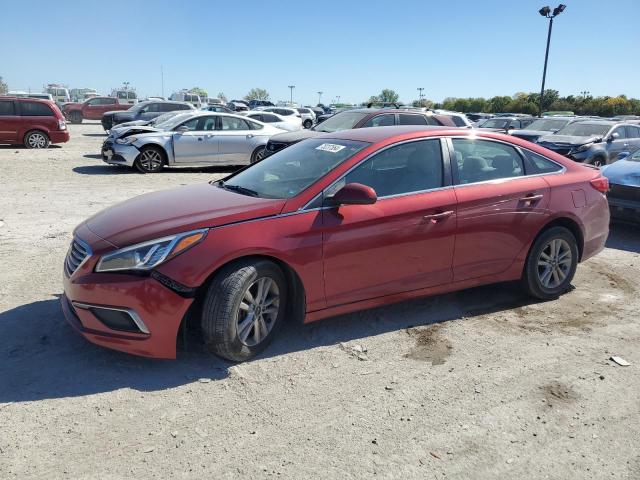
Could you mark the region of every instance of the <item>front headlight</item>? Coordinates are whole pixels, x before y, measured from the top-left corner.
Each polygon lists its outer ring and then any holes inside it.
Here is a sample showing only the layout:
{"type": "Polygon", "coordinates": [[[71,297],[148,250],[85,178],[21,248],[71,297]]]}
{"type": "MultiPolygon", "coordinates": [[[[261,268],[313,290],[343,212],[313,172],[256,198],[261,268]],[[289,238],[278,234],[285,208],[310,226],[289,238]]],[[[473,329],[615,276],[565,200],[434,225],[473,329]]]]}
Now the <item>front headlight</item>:
{"type": "Polygon", "coordinates": [[[140,270],[144,271],[149,270],[170,259],[180,254],[199,243],[206,237],[208,229],[201,229],[161,238],[134,245],[120,249],[105,255],[101,258],[96,267],[96,272],[104,272],[130,270],[140,270]]]}
{"type": "Polygon", "coordinates": [[[137,137],[133,136],[123,138],[119,138],[115,140],[115,143],[122,145],[130,145],[136,141],[137,141],[137,137]]]}
{"type": "Polygon", "coordinates": [[[575,148],[573,151],[575,153],[583,152],[589,149],[593,144],[593,142],[589,143],[588,143],[575,148]]]}

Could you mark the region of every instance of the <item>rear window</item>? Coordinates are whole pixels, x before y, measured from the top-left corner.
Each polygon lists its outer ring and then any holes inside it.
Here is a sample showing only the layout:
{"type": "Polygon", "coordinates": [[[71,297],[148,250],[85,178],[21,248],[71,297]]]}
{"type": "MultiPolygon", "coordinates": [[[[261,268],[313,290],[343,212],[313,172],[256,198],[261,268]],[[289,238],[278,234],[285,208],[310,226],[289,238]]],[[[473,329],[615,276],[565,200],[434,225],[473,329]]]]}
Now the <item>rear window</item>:
{"type": "Polygon", "coordinates": [[[0,101],[0,116],[4,116],[15,115],[15,110],[13,101],[0,101]]]}
{"type": "Polygon", "coordinates": [[[466,124],[462,118],[457,116],[451,116],[452,120],[456,126],[461,127],[465,127],[466,125],[466,124]]]}
{"type": "Polygon", "coordinates": [[[399,114],[399,125],[426,125],[428,124],[426,119],[424,115],[408,114],[399,114]]]}
{"type": "Polygon", "coordinates": [[[54,113],[48,105],[42,103],[32,102],[21,102],[20,104],[21,116],[54,116],[54,113]]]}

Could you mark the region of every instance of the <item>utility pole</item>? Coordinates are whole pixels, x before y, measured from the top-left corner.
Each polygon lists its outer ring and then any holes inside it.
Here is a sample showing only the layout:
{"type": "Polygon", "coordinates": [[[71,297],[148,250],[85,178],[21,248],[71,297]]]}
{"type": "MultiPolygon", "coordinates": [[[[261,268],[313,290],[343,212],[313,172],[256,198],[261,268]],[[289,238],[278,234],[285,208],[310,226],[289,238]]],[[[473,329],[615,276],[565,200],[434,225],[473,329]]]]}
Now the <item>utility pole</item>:
{"type": "Polygon", "coordinates": [[[419,104],[421,108],[423,105],[422,101],[424,88],[422,87],[418,87],[417,89],[419,92],[419,104]]]}
{"type": "Polygon", "coordinates": [[[165,98],[164,93],[164,79],[163,70],[163,66],[161,63],[161,69],[160,67],[161,73],[161,96],[163,99],[165,98]]]}
{"type": "Polygon", "coordinates": [[[319,91],[317,92],[318,94],[318,104],[321,104],[321,97],[323,93],[323,91],[319,91]]]}
{"type": "Polygon", "coordinates": [[[293,103],[293,90],[295,87],[295,85],[289,85],[288,87],[290,90],[290,105],[294,104],[293,103]]]}
{"type": "Polygon", "coordinates": [[[566,5],[561,4],[551,12],[550,7],[546,6],[539,10],[539,14],[545,17],[550,19],[549,24],[547,40],[545,57],[542,81],[540,97],[539,102],[539,116],[542,117],[543,107],[543,101],[545,85],[547,67],[551,36],[553,23],[553,19],[558,15],[563,12],[566,7],[566,5]]]}

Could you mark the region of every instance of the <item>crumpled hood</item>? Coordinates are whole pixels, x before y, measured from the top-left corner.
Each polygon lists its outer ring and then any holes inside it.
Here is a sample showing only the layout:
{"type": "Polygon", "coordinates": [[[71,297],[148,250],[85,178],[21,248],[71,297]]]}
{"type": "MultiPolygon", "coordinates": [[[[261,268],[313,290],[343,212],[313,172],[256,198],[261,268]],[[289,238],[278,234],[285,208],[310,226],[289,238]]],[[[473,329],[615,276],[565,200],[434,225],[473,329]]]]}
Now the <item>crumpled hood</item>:
{"type": "Polygon", "coordinates": [[[602,137],[597,135],[588,137],[584,136],[577,136],[563,135],[551,134],[543,136],[539,139],[539,143],[545,143],[563,145],[573,145],[577,146],[597,141],[601,141],[602,137]]]}
{"type": "Polygon", "coordinates": [[[619,160],[611,164],[606,166],[601,169],[603,175],[609,179],[610,183],[620,185],[640,187],[640,162],[624,160],[619,160]]]}
{"type": "Polygon", "coordinates": [[[280,214],[286,200],[257,198],[229,191],[207,183],[203,183],[141,195],[103,210],[82,223],[98,236],[119,248],[152,239],[200,228],[213,227],[280,214]]]}
{"type": "Polygon", "coordinates": [[[139,135],[151,133],[163,132],[164,131],[157,128],[143,125],[123,127],[119,126],[113,128],[111,131],[109,136],[115,138],[123,138],[134,134],[139,135]]]}

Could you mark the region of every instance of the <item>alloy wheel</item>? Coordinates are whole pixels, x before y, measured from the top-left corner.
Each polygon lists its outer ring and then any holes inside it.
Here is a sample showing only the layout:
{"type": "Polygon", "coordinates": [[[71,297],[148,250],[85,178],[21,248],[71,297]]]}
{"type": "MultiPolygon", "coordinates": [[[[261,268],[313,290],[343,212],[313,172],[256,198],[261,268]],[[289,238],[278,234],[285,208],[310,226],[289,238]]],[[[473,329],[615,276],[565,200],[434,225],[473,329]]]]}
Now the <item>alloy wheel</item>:
{"type": "Polygon", "coordinates": [[[556,238],[551,240],[540,252],[537,264],[538,278],[542,286],[547,289],[554,289],[564,282],[571,270],[573,259],[571,248],[568,242],[563,239],[556,238]]]}
{"type": "Polygon", "coordinates": [[[280,308],[280,293],[276,281],[269,277],[261,277],[256,280],[246,289],[238,306],[236,312],[236,330],[238,338],[244,345],[251,347],[259,344],[268,336],[276,322],[280,308]]]}
{"type": "Polygon", "coordinates": [[[163,160],[161,154],[155,150],[149,149],[142,152],[139,160],[140,164],[145,171],[154,171],[160,168],[163,160]]]}
{"type": "Polygon", "coordinates": [[[47,145],[47,138],[43,134],[39,133],[31,133],[27,140],[29,148],[45,148],[47,145]]]}

